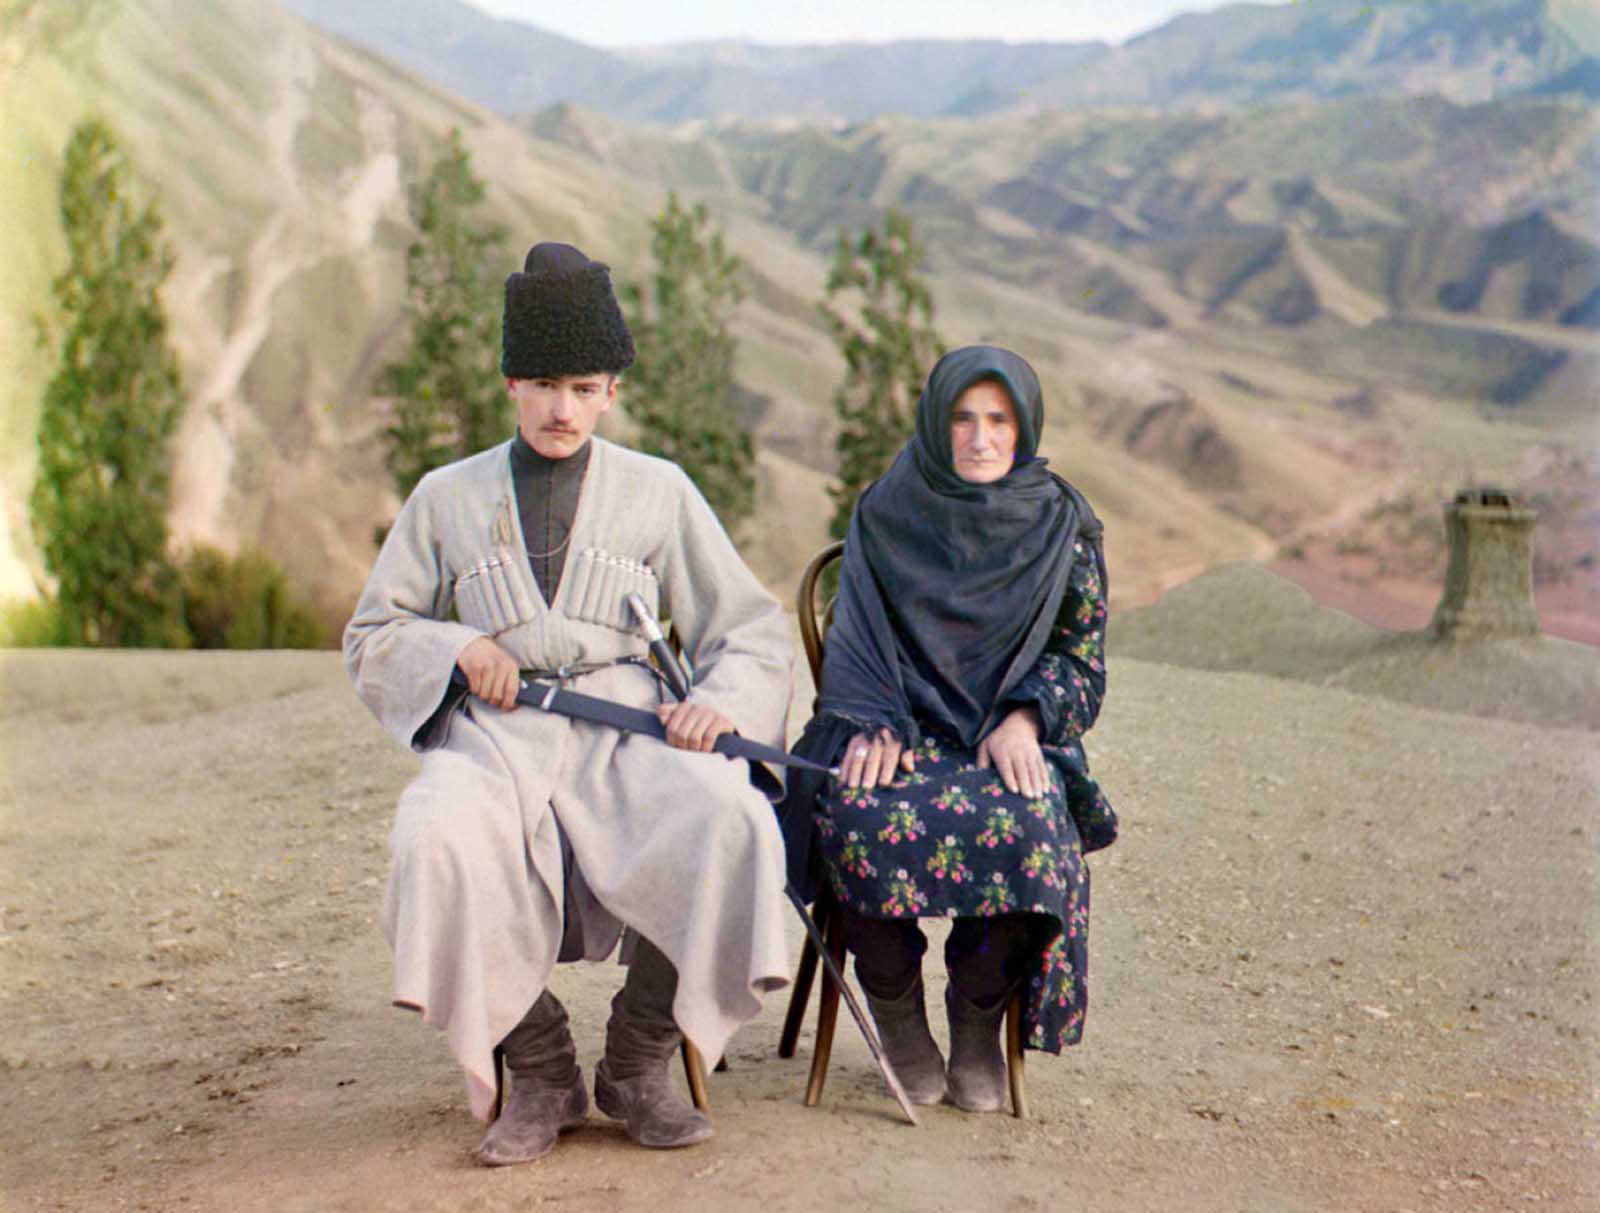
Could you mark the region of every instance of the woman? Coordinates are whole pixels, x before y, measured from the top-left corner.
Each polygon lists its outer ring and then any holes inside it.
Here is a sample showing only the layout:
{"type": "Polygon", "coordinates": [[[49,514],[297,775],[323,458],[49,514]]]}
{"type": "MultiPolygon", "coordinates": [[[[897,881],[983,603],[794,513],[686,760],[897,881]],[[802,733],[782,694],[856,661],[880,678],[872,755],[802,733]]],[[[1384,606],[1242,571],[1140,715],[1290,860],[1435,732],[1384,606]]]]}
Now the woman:
{"type": "Polygon", "coordinates": [[[919,403],[914,434],[886,474],[862,494],[850,523],[817,712],[795,749],[841,771],[835,779],[794,778],[784,809],[794,884],[813,889],[813,844],[844,914],[846,945],[891,1060],[914,1102],[935,1103],[946,1096],[967,1111],[999,1110],[1007,1087],[999,1027],[1011,990],[1025,985],[1025,1046],[1053,1052],[1080,1039],[1084,1017],[1089,874],[1082,855],[1115,839],[1115,816],[1088,772],[1080,737],[1095,722],[1104,690],[1105,572],[1098,521],[1084,499],[1035,455],[1043,416],[1040,386],[1029,364],[1011,351],[977,345],[953,351],[935,364],[919,403]],[[954,918],[946,949],[951,1056],[948,1071],[928,1029],[920,971],[925,944],[918,917],[954,918]]]}

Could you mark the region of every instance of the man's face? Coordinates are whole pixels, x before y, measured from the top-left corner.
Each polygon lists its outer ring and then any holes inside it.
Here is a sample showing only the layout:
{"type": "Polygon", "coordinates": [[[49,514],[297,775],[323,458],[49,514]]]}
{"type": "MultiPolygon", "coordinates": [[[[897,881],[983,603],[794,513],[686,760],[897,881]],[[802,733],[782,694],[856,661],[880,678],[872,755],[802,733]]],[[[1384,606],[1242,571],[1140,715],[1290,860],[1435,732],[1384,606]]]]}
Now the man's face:
{"type": "Polygon", "coordinates": [[[525,441],[540,454],[551,459],[563,459],[571,455],[591,436],[600,416],[614,404],[617,391],[617,377],[607,372],[534,379],[507,379],[507,389],[517,408],[519,429],[525,441]]]}

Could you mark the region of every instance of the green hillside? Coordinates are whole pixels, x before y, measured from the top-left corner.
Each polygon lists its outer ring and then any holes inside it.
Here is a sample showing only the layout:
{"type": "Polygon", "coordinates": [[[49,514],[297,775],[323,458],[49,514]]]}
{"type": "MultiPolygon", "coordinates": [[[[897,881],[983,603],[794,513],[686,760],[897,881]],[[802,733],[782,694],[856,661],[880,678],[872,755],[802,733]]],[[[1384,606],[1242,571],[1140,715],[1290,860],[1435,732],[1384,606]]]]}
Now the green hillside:
{"type": "MultiPolygon", "coordinates": [[[[645,217],[660,204],[651,186],[630,186],[558,149],[533,144],[492,117],[363,53],[313,33],[270,4],[233,0],[196,9],[177,0],[127,0],[97,7],[93,21],[52,45],[29,44],[35,25],[8,28],[5,87],[4,179],[0,181],[0,232],[8,273],[0,290],[0,335],[13,373],[0,388],[0,419],[5,431],[4,493],[9,535],[0,592],[16,593],[29,562],[23,501],[31,469],[33,416],[49,357],[31,346],[32,313],[48,300],[48,281],[61,255],[53,192],[60,153],[73,122],[92,111],[107,117],[159,201],[179,263],[165,294],[191,404],[179,439],[173,528],[181,540],[266,543],[333,617],[346,607],[353,579],[370,563],[372,526],[393,512],[375,439],[381,412],[368,391],[375,372],[400,335],[404,248],[411,235],[404,190],[459,125],[490,185],[490,211],[522,239],[557,238],[592,243],[624,261],[644,245],[645,217]]],[[[484,374],[495,374],[498,352],[485,350],[484,374]]]]}
{"type": "Polygon", "coordinates": [[[308,26],[263,0],[225,0],[197,9],[178,0],[101,0],[91,21],[44,41],[39,23],[5,24],[0,98],[15,120],[0,127],[0,245],[11,271],[0,284],[0,351],[15,370],[0,387],[0,597],[28,590],[35,572],[24,519],[34,411],[49,359],[32,345],[32,320],[61,256],[53,206],[56,166],[71,123],[92,110],[107,116],[159,198],[179,260],[166,299],[192,405],[180,438],[173,527],[180,540],[265,545],[338,621],[372,562],[371,531],[397,508],[381,468],[375,375],[403,335],[403,249],[411,234],[404,192],[458,126],[514,244],[570,239],[613,264],[620,280],[643,272],[650,221],[669,187],[709,205],[749,269],[737,367],[760,455],[759,513],[744,541],[752,566],[784,598],[824,532],[834,424],[828,402],[842,368],[815,311],[835,235],[905,208],[929,246],[939,328],[952,344],[987,339],[1019,348],[1039,367],[1047,398],[1046,455],[1088,493],[1108,525],[1118,601],[1141,601],[1218,562],[1268,556],[1291,537],[1405,484],[1432,493],[1470,474],[1517,471],[1522,453],[1551,442],[1592,449],[1595,256],[1595,114],[1569,99],[1516,99],[1463,107],[1436,99],[1349,99],[1207,115],[1072,112],[937,120],[881,119],[844,128],[743,124],[648,131],[565,105],[510,123],[308,26]]]}

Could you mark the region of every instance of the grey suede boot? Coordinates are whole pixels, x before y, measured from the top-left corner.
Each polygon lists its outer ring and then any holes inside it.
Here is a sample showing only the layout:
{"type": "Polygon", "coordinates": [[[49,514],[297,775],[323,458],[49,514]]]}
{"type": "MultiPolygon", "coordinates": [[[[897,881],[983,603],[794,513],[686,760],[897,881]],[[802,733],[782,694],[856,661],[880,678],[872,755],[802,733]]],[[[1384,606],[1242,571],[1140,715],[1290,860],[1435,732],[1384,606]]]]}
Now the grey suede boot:
{"type": "Polygon", "coordinates": [[[946,1093],[946,1075],[944,1059],[930,1033],[926,1013],[923,981],[919,974],[911,986],[895,999],[878,998],[863,986],[867,1003],[877,1026],[887,1058],[913,1104],[930,1105],[939,1103],[946,1093]]]}
{"type": "Polygon", "coordinates": [[[1006,1062],[1000,1041],[1000,1029],[1009,995],[1002,996],[993,1009],[985,1010],[961,997],[953,982],[945,988],[951,1047],[949,1074],[950,1101],[967,1112],[994,1112],[1004,1109],[1008,1088],[1006,1062]]]}
{"type": "Polygon", "coordinates": [[[595,1071],[595,1104],[605,1115],[624,1122],[630,1138],[639,1145],[662,1150],[701,1143],[715,1133],[710,1119],[678,1094],[669,1077],[669,1066],[684,1038],[670,1016],[677,976],[669,961],[642,936],[638,939],[625,985],[613,999],[606,1034],[605,1054],[595,1071]]]}
{"type": "Polygon", "coordinates": [[[546,990],[500,1045],[510,1078],[510,1092],[497,1119],[489,1126],[478,1148],[478,1158],[484,1165],[501,1166],[530,1162],[551,1151],[561,1131],[582,1123],[588,1111],[588,1098],[563,1005],[546,990]]]}

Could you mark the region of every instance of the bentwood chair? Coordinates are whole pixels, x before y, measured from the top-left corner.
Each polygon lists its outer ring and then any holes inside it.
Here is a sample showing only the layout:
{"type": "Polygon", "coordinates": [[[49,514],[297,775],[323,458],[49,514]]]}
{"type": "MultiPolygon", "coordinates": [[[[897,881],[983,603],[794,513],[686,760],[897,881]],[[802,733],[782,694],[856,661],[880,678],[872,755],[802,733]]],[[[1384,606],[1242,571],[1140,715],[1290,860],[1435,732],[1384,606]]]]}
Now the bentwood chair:
{"type": "MultiPolygon", "coordinates": [[[[797,595],[797,615],[803,646],[818,694],[812,705],[815,713],[820,697],[825,635],[832,622],[834,599],[819,603],[819,587],[825,571],[843,555],[844,542],[835,540],[818,551],[802,574],[797,595]]],[[[824,967],[818,992],[815,1046],[803,1104],[812,1108],[819,1104],[830,1061],[841,993],[824,967]]],[[[779,1057],[793,1058],[813,983],[817,975],[819,956],[810,935],[806,936],[779,1042],[779,1057]]],[[[1020,990],[1011,995],[1005,1016],[1005,1045],[1013,1116],[1026,1119],[1029,1113],[1025,1087],[1022,1042],[1023,995],[1020,990]]],[[[829,882],[821,882],[812,914],[841,973],[845,964],[843,918],[829,882]]]]}

